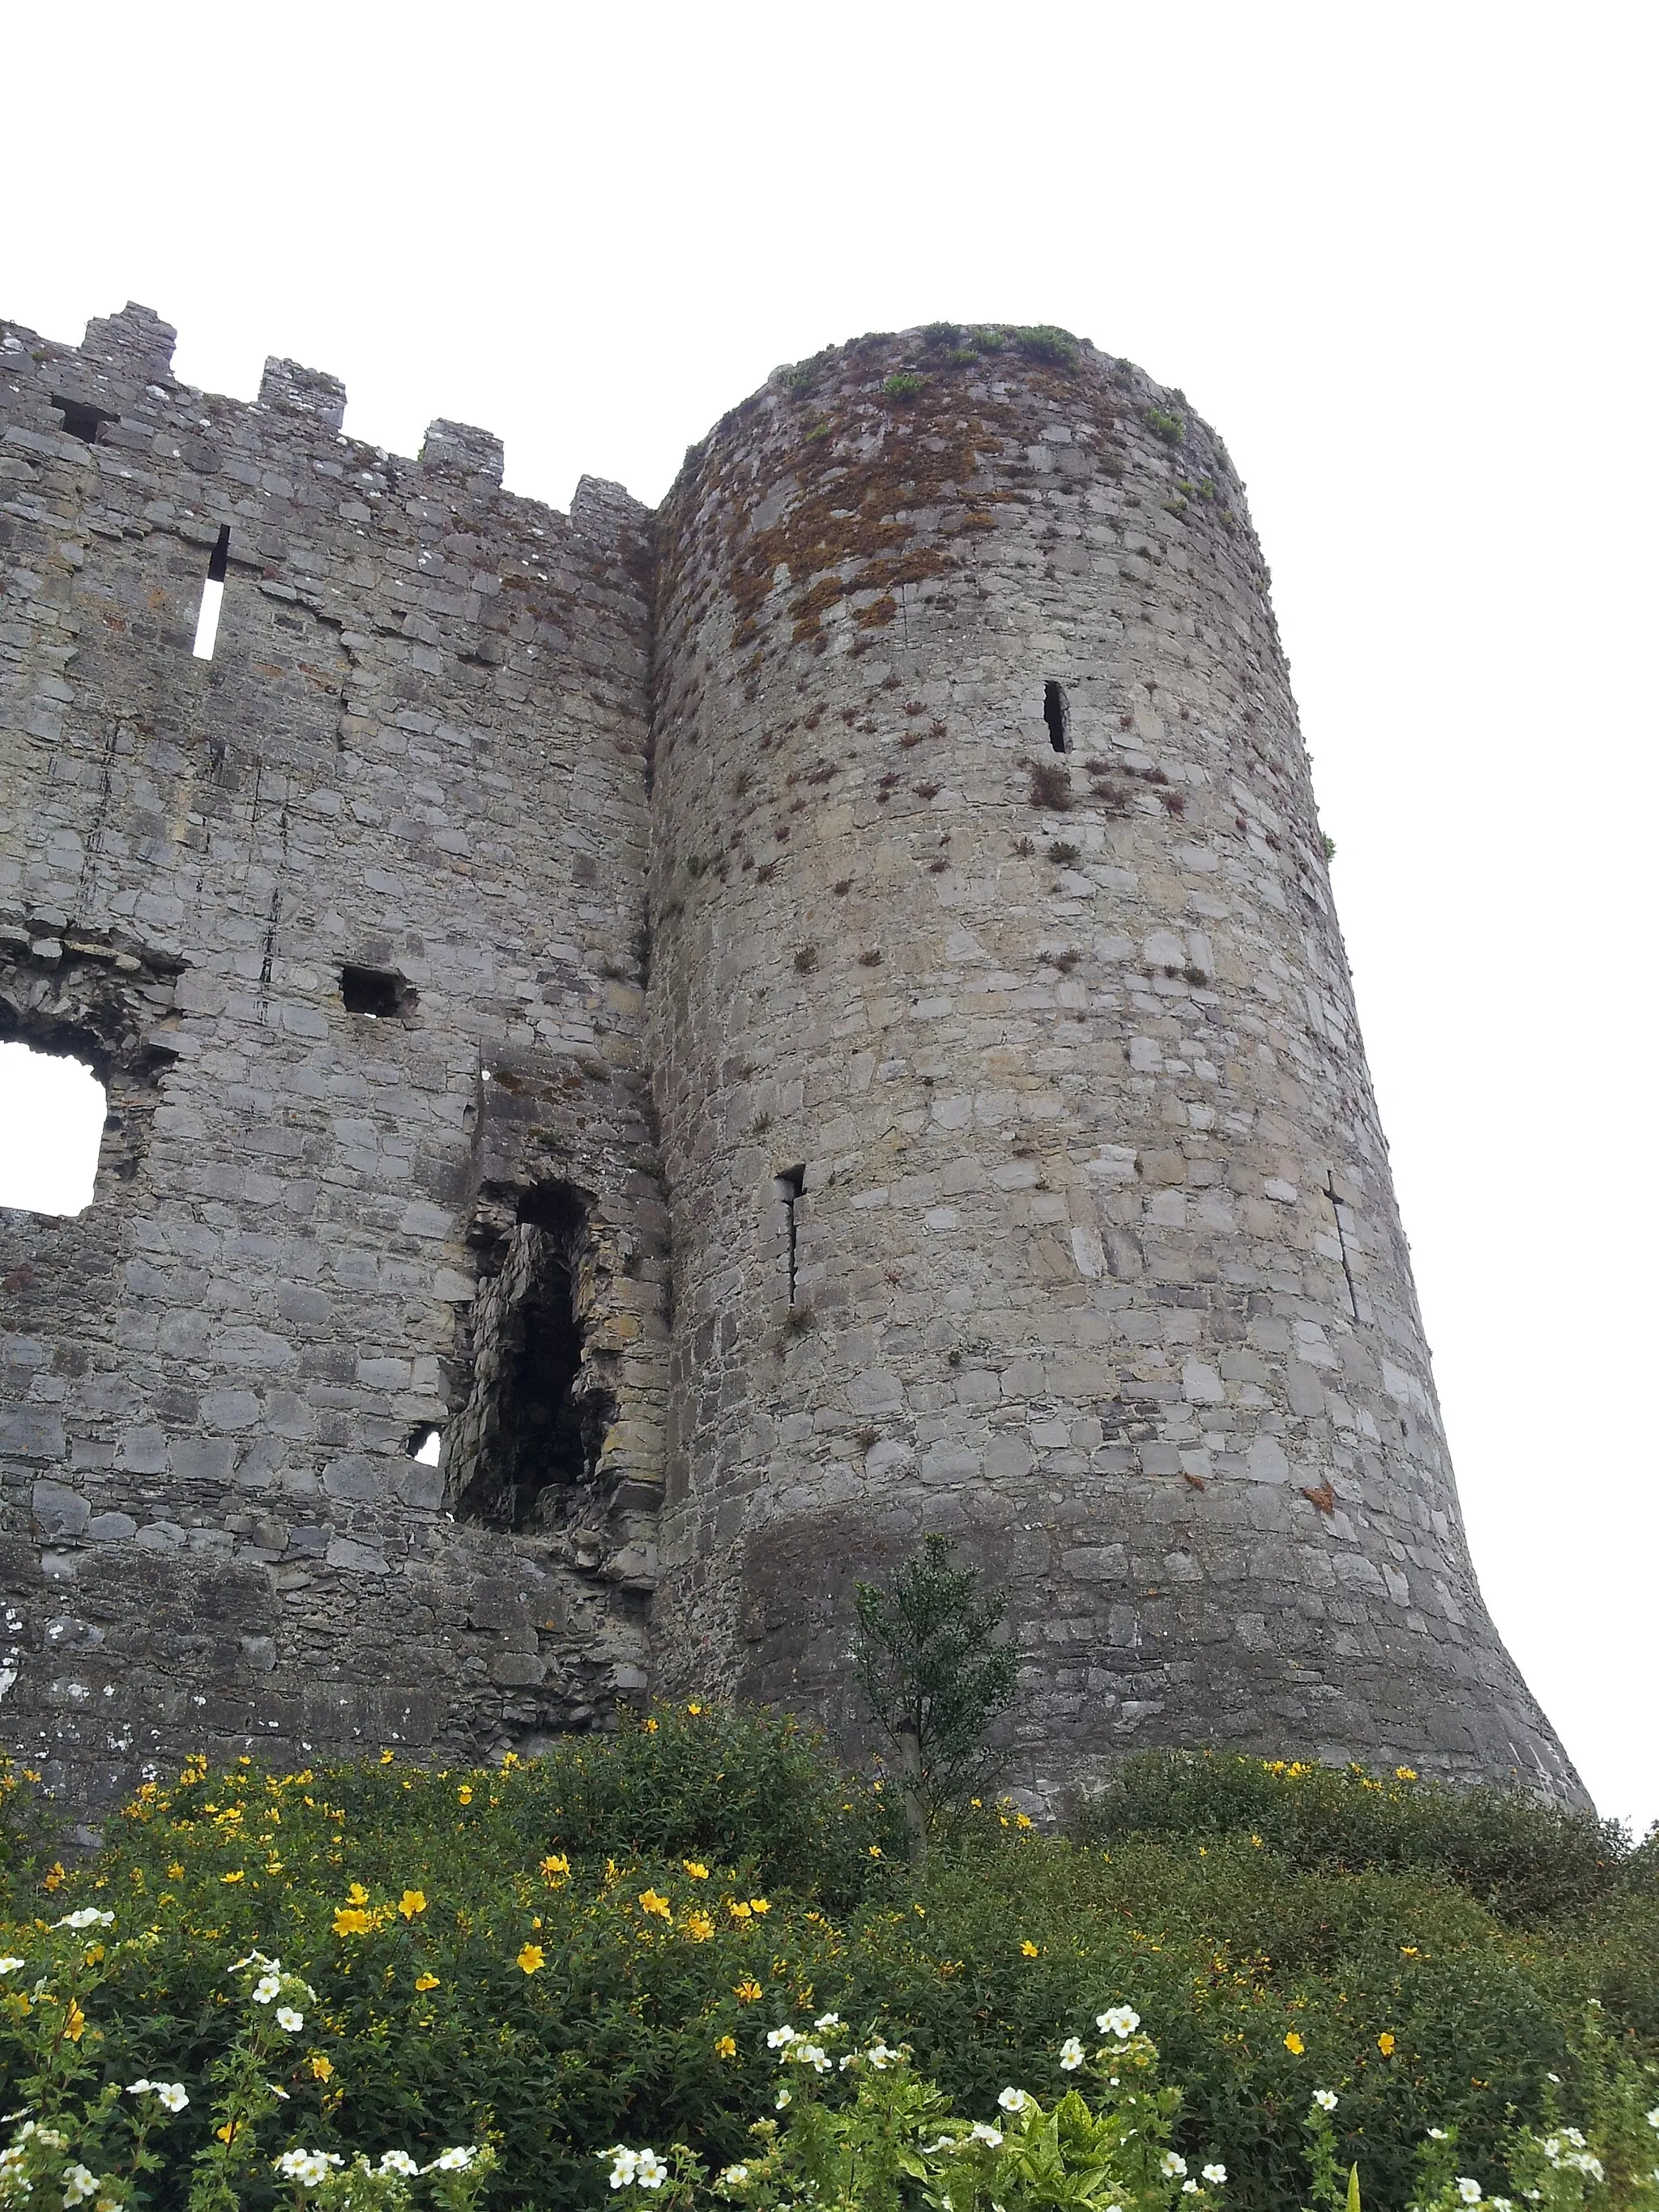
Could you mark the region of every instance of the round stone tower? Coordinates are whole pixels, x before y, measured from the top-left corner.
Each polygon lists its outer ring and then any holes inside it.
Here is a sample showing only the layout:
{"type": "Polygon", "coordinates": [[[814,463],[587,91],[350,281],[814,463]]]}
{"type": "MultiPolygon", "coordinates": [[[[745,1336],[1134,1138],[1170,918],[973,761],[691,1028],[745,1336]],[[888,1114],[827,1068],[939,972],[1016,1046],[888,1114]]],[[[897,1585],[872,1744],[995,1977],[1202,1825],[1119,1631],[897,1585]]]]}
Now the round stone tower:
{"type": "Polygon", "coordinates": [[[675,1248],[675,1369],[656,1647],[665,1687],[732,1692],[858,1725],[848,1657],[852,1589],[939,1528],[1006,1588],[1024,1675],[1012,1777],[1045,1801],[1132,1747],[1196,1743],[1379,1763],[1581,1796],[1576,1775],[1488,1621],[1469,1560],[1262,559],[1226,449],[1176,392],[1062,331],[934,328],[867,338],[776,374],[694,449],[660,515],[651,979],[658,1093],[675,1248]]]}

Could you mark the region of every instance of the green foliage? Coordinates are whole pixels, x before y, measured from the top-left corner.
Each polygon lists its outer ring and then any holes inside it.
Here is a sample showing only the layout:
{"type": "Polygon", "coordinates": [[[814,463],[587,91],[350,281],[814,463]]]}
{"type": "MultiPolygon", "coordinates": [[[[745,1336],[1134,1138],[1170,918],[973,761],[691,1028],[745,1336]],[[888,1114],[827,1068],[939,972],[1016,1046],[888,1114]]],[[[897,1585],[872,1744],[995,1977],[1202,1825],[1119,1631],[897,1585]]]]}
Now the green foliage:
{"type": "Polygon", "coordinates": [[[1054,325],[1023,326],[1012,333],[1016,348],[1028,359],[1068,368],[1076,366],[1079,356],[1079,342],[1070,332],[1054,325]]]}
{"type": "Polygon", "coordinates": [[[1336,841],[1327,833],[1322,833],[1322,846],[1324,857],[1328,863],[1335,858],[1337,851],[1336,841]]]}
{"type": "Polygon", "coordinates": [[[1454,1882],[1501,1917],[1530,1919],[1580,1906],[1606,1894],[1631,1854],[1618,1823],[1600,1821],[1592,1814],[1544,1806],[1517,1790],[1467,1790],[1422,1780],[1407,1767],[1384,1779],[1305,1762],[1268,1762],[1217,1753],[1149,1753],[1125,1760],[1108,1788],[1088,1801],[1072,1826],[1078,1840],[1099,1846],[1132,1838],[1255,1836],[1302,1865],[1321,1864],[1347,1872],[1391,1870],[1431,1874],[1454,1882]]]}
{"type": "Polygon", "coordinates": [[[1186,435],[1186,417],[1180,410],[1166,410],[1155,405],[1149,405],[1144,411],[1144,420],[1157,435],[1173,446],[1183,442],[1186,435]]]}
{"type": "Polygon", "coordinates": [[[913,398],[922,390],[926,380],[922,375],[911,371],[900,371],[889,375],[884,381],[882,390],[890,398],[898,399],[913,398]]]}
{"type": "Polygon", "coordinates": [[[985,1741],[989,1723],[1013,1703],[1018,1662],[1012,1646],[998,1640],[1006,1611],[1006,1594],[985,1592],[977,1569],[951,1565],[952,1540],[937,1534],[927,1536],[921,1551],[896,1567],[886,1589],[861,1582],[856,1586],[856,1675],[874,1717],[897,1750],[907,1808],[911,1815],[911,1856],[919,1856],[927,1830],[986,1786],[1001,1759],[985,1741]]]}
{"type": "MultiPolygon", "coordinates": [[[[620,2141],[718,2166],[750,2158],[781,2075],[767,2031],[830,2010],[915,2050],[915,2075],[947,2101],[935,2133],[1000,2117],[997,2096],[1011,2082],[1035,2093],[1046,2127],[1069,2083],[1061,2043],[1110,2007],[1133,2006],[1183,2091],[1170,2142],[1192,2168],[1219,2157],[1231,2212],[1282,2212],[1308,2201],[1310,2094],[1336,2094],[1329,2158],[1339,2188],[1357,2160],[1368,2212],[1427,2203],[1413,2148],[1437,2128],[1455,2137],[1458,2175],[1497,2186],[1523,2131],[1534,2164],[1569,2124],[1627,2165],[1659,2093],[1640,2069],[1659,2046],[1659,1870],[1654,1854],[1498,1792],[1454,1793],[1410,1780],[1226,1759],[1140,1760],[1087,1808],[1072,1838],[1040,1837],[1008,1807],[981,1806],[910,1870],[896,1790],[849,1778],[792,1724],[682,1706],[612,1736],[572,1740],[535,1764],[443,1774],[389,1762],[281,1777],[193,1762],[177,1785],[143,1790],[98,1857],[44,1877],[0,1933],[0,1953],[25,1962],[0,1980],[0,2110],[44,2103],[41,2036],[82,2073],[60,2099],[107,2130],[89,2172],[131,2172],[131,2121],[147,2113],[162,2166],[143,2181],[153,2212],[186,2212],[191,2190],[226,2164],[215,2130],[240,2116],[258,2154],[226,2181],[251,2212],[288,2197],[269,2161],[287,2143],[339,2156],[331,2187],[370,2200],[353,2159],[398,2149],[425,2167],[448,2145],[489,2147],[498,2161],[488,2203],[516,2212],[615,2203],[597,2151],[620,2141]],[[246,1960],[257,1949],[308,1988],[297,2032],[251,2002],[246,1960]],[[126,2087],[143,2078],[185,2085],[191,2103],[167,2118],[126,2087]],[[52,1929],[71,1906],[114,1914],[108,1928],[52,1929]],[[69,1972],[85,2028],[68,2035],[69,1972]]],[[[864,2080],[834,2065],[830,2117],[864,2080]]],[[[1550,2166],[1547,2191],[1579,2187],[1578,2169],[1550,2166]]]]}

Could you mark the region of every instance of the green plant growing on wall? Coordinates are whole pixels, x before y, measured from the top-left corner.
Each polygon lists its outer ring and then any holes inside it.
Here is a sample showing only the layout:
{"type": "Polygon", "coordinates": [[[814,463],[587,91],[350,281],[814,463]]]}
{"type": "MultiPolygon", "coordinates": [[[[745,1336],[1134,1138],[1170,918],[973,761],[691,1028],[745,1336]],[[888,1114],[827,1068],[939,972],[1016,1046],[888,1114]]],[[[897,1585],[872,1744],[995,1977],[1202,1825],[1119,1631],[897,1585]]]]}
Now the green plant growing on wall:
{"type": "Polygon", "coordinates": [[[884,383],[883,389],[887,397],[898,399],[913,398],[922,390],[926,380],[921,374],[908,371],[898,371],[889,376],[884,383]]]}
{"type": "Polygon", "coordinates": [[[1172,446],[1184,441],[1186,432],[1186,416],[1177,410],[1166,410],[1153,404],[1146,408],[1143,418],[1154,433],[1172,446]]]}
{"type": "Polygon", "coordinates": [[[999,1639],[1006,1611],[1006,1594],[985,1590],[977,1569],[952,1565],[953,1541],[935,1533],[926,1537],[921,1551],[897,1566],[887,1587],[858,1583],[854,1656],[858,1678],[874,1717],[897,1753],[911,1862],[924,1859],[929,1832],[984,1788],[997,1771],[1000,1755],[986,1741],[990,1723],[1014,1702],[1018,1663],[1012,1647],[999,1639]]]}

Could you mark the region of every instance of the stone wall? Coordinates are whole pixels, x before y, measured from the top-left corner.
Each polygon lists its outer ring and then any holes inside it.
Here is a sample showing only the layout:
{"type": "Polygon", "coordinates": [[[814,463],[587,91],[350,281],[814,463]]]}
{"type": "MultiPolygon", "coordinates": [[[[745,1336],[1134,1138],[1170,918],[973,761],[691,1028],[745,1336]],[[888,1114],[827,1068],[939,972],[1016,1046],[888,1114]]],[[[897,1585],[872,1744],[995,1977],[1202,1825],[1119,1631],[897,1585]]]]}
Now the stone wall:
{"type": "Polygon", "coordinates": [[[188,390],[170,374],[172,331],[131,307],[69,349],[0,329],[0,1030],[93,1060],[112,1102],[94,1206],[76,1220],[0,1213],[7,1739],[94,1806],[150,1757],[256,1747],[284,1761],[394,1742],[471,1758],[603,1717],[643,1690],[665,1368],[660,1290],[665,1228],[641,1046],[650,518],[616,487],[585,482],[569,518],[501,492],[501,448],[483,432],[435,423],[414,464],[343,437],[343,394],[333,380],[272,361],[252,407],[188,390]],[[555,1188],[579,1213],[581,1387],[609,1417],[587,1464],[521,1529],[469,1524],[463,1499],[498,1361],[472,1328],[538,1195],[555,1188]],[[195,659],[191,641],[211,553],[228,526],[228,569],[216,657],[195,659]],[[440,1467],[412,1455],[430,1426],[447,1437],[440,1467]]]}
{"type": "Polygon", "coordinates": [[[776,377],[696,449],[662,513],[653,840],[653,1054],[675,1240],[677,1310],[663,1572],[654,1632],[660,1680],[817,1710],[848,1730],[850,1587],[939,1528],[1009,1586],[1024,1673],[1017,1771],[1043,1800],[1132,1747],[1197,1741],[1577,1789],[1575,1777],[1486,1620],[1466,1546],[1262,562],[1226,452],[1176,394],[1091,349],[980,351],[944,331],[864,341],[776,377]]]}
{"type": "Polygon", "coordinates": [[[66,348],[0,324],[0,1033],[92,1062],[111,1103],[94,1204],[75,1220],[0,1213],[0,1698],[8,1737],[86,1809],[191,1748],[297,1761],[386,1744],[469,1759],[599,1725],[647,1690],[723,1692],[817,1712],[856,1742],[847,1662],[852,1586],[937,1528],[1010,1587],[1024,1675],[1014,1776],[1041,1802],[1138,1745],[1209,1742],[1578,1788],[1488,1623],[1468,1557],[1262,563],[1226,453],[1181,398],[1091,349],[918,332],[860,342],[777,375],[696,447],[659,517],[585,479],[568,517],[504,494],[494,439],[436,422],[415,462],[348,440],[334,380],[274,361],[252,406],[179,386],[167,326],[133,307],[66,348]],[[204,580],[224,568],[215,656],[191,651],[204,580]]]}

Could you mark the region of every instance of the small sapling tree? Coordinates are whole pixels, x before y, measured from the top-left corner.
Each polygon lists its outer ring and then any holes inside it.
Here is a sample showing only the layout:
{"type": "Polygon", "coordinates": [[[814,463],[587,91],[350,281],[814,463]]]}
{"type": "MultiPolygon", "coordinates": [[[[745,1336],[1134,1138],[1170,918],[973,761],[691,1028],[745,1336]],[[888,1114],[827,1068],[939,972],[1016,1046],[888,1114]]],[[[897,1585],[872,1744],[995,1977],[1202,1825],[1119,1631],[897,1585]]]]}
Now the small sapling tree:
{"type": "Polygon", "coordinates": [[[990,1722],[1014,1702],[1017,1662],[1012,1648],[998,1638],[1006,1611],[1006,1592],[985,1590],[977,1569],[953,1565],[951,1540],[930,1534],[921,1552],[899,1565],[885,1588],[862,1582],[857,1585],[854,1657],[857,1676],[877,1722],[895,1746],[902,1785],[912,1862],[923,1859],[929,1829],[988,1784],[1000,1761],[986,1740],[990,1722]]]}

